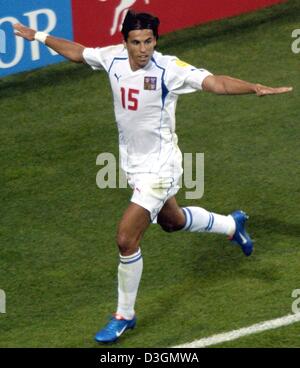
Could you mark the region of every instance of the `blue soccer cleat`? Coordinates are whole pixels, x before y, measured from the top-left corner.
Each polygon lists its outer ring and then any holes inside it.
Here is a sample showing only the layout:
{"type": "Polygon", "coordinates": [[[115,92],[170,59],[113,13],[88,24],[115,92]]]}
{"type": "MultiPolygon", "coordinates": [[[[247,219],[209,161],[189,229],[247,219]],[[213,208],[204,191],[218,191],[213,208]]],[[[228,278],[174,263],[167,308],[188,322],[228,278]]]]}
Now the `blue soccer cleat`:
{"type": "Polygon", "coordinates": [[[243,252],[246,256],[250,256],[253,251],[253,242],[248,234],[245,229],[245,223],[246,221],[249,217],[246,213],[240,210],[238,210],[234,212],[229,216],[232,216],[234,220],[236,225],[236,229],[234,234],[233,235],[230,239],[230,240],[235,242],[241,246],[243,252]]]}
{"type": "Polygon", "coordinates": [[[126,330],[135,328],[136,322],[136,317],[132,318],[134,319],[128,320],[124,319],[123,317],[116,314],[111,319],[105,327],[98,332],[96,333],[95,338],[96,341],[102,343],[111,343],[116,341],[126,330]]]}

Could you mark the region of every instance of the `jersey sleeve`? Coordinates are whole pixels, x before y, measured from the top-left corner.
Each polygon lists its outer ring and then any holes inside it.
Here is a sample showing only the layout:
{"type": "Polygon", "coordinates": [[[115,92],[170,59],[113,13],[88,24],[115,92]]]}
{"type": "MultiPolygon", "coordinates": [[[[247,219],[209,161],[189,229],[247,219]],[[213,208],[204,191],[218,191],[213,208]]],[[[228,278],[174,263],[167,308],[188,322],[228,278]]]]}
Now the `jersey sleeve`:
{"type": "Polygon", "coordinates": [[[112,62],[114,58],[124,50],[124,46],[122,44],[118,45],[117,45],[99,48],[85,48],[83,52],[83,57],[85,61],[88,65],[90,65],[93,70],[103,70],[108,71],[112,62]]]}
{"type": "Polygon", "coordinates": [[[166,71],[165,83],[168,90],[176,94],[182,94],[191,93],[202,89],[202,83],[206,77],[212,75],[208,70],[204,69],[199,69],[176,58],[169,61],[166,71]]]}

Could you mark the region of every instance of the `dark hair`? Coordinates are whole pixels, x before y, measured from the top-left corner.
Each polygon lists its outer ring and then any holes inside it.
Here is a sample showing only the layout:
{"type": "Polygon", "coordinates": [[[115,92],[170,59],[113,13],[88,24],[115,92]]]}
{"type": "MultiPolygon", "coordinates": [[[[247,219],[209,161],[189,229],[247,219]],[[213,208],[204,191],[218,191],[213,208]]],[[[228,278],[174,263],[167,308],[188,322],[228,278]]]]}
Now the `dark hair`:
{"type": "Polygon", "coordinates": [[[147,29],[152,30],[154,35],[157,40],[158,38],[158,29],[160,22],[158,18],[147,13],[138,13],[131,10],[130,9],[127,13],[122,26],[122,33],[125,41],[127,41],[128,37],[130,31],[135,30],[140,30],[147,29]]]}

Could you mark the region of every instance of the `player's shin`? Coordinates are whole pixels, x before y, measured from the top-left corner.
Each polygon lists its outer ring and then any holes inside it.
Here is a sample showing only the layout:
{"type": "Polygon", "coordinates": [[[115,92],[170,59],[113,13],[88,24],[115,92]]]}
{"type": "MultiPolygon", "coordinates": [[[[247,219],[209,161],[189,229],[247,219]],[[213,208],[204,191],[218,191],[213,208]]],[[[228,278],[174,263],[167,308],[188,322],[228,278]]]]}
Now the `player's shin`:
{"type": "Polygon", "coordinates": [[[207,232],[224,234],[230,236],[234,235],[235,229],[235,222],[231,216],[226,216],[210,212],[202,208],[198,207],[186,207],[182,209],[185,215],[186,221],[185,228],[184,226],[183,230],[193,232],[207,232]]]}
{"type": "Polygon", "coordinates": [[[143,261],[140,248],[137,252],[130,256],[124,256],[120,255],[120,261],[118,269],[118,303],[117,314],[122,316],[124,318],[130,320],[134,317],[135,313],[134,308],[135,303],[139,285],[141,278],[143,267],[143,261]]]}

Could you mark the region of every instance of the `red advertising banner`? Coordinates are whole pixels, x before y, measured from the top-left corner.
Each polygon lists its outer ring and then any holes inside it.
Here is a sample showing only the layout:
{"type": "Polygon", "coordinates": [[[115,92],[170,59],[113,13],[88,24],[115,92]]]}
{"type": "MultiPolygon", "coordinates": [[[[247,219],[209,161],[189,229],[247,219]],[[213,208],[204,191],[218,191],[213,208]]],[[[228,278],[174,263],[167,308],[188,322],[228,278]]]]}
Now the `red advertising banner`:
{"type": "Polygon", "coordinates": [[[160,34],[170,32],[178,29],[185,28],[198,24],[244,13],[285,1],[286,0],[212,0],[208,1],[204,0],[72,0],[73,28],[74,40],[87,46],[101,46],[118,43],[122,40],[120,29],[122,23],[128,9],[132,8],[137,11],[149,12],[159,17],[161,21],[160,34]]]}

